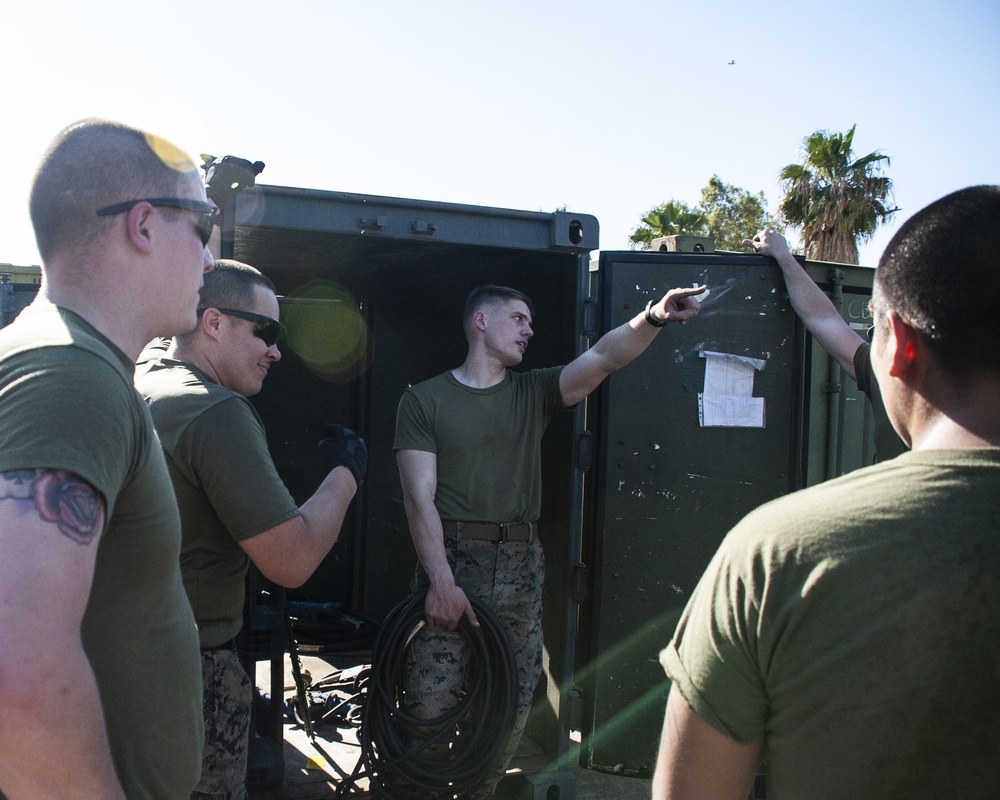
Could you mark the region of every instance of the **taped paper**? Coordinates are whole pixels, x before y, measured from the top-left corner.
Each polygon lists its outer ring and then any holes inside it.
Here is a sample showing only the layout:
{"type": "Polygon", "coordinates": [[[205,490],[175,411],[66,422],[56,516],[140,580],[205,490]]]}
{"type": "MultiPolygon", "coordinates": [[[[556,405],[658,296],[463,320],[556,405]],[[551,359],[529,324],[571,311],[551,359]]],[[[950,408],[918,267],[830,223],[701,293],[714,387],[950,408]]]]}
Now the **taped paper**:
{"type": "Polygon", "coordinates": [[[700,355],[706,359],[704,390],[699,395],[699,422],[702,427],[765,427],[765,398],[753,397],[754,376],[756,371],[765,369],[766,361],[749,357],[703,350],[700,355]]]}

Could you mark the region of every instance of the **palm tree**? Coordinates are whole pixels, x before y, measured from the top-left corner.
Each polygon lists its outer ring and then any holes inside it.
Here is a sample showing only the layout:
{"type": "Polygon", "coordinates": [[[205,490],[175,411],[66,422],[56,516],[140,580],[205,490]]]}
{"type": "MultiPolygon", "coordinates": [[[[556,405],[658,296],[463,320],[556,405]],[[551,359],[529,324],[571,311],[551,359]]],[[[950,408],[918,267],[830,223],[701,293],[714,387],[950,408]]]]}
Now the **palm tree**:
{"type": "Polygon", "coordinates": [[[897,210],[892,203],[893,188],[891,180],[881,174],[882,168],[889,165],[890,158],[877,151],[855,160],[852,147],[856,124],[845,134],[816,131],[804,140],[804,158],[802,164],[790,164],[781,171],[780,176],[785,195],[779,207],[782,217],[793,226],[801,226],[806,259],[858,264],[858,241],[865,242],[871,239],[879,225],[888,221],[897,210]]]}
{"type": "Polygon", "coordinates": [[[655,238],[668,235],[687,234],[703,236],[708,235],[708,217],[698,209],[693,209],[681,201],[671,200],[652,209],[642,218],[642,222],[630,236],[630,242],[634,245],[639,245],[641,249],[648,249],[650,242],[655,238]]]}

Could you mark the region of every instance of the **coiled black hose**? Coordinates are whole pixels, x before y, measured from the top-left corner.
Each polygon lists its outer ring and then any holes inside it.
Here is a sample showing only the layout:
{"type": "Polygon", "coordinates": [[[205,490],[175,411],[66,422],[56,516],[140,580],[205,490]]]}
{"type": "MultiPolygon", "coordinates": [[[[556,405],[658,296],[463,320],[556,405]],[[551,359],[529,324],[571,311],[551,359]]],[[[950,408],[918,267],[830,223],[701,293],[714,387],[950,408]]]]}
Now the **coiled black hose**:
{"type": "Polygon", "coordinates": [[[471,595],[469,599],[480,625],[474,628],[463,615],[457,631],[464,637],[468,657],[463,693],[457,707],[435,719],[421,720],[407,713],[403,708],[406,655],[411,640],[424,624],[425,589],[397,606],[382,623],[372,651],[372,668],[359,733],[361,756],[353,774],[338,787],[337,797],[345,797],[360,777],[368,777],[371,794],[383,800],[411,800],[416,796],[442,798],[467,797],[486,780],[510,734],[516,712],[518,696],[518,676],[513,652],[504,630],[491,610],[471,595]]]}

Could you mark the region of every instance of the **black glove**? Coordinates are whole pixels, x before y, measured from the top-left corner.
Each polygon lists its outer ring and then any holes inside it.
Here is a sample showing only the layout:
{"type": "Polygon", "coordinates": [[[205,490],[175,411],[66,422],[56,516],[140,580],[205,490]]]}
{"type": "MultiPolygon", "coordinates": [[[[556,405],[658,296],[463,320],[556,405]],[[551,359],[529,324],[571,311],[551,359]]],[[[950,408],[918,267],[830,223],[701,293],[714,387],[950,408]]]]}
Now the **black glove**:
{"type": "Polygon", "coordinates": [[[338,424],[328,423],[325,427],[326,436],[320,441],[318,446],[325,470],[330,471],[339,466],[347,466],[351,471],[360,490],[367,468],[367,447],[363,439],[350,429],[338,424]]]}

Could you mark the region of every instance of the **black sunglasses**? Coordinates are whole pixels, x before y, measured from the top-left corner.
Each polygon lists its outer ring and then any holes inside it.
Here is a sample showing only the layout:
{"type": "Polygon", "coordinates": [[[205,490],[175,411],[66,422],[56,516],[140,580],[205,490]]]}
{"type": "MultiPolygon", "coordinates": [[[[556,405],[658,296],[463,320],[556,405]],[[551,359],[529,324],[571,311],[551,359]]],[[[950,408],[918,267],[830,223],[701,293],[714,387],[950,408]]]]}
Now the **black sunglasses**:
{"type": "Polygon", "coordinates": [[[207,246],[214,226],[218,223],[219,208],[209,203],[192,198],[178,198],[163,197],[159,198],[143,198],[111,205],[97,209],[96,214],[100,216],[111,216],[127,212],[140,203],[145,202],[155,207],[169,207],[194,212],[200,214],[196,224],[196,229],[203,246],[207,246]]]}
{"type": "Polygon", "coordinates": [[[215,308],[219,313],[240,318],[254,322],[253,334],[260,339],[269,347],[276,344],[284,331],[284,326],[278,321],[266,316],[246,311],[222,308],[215,308]]]}

